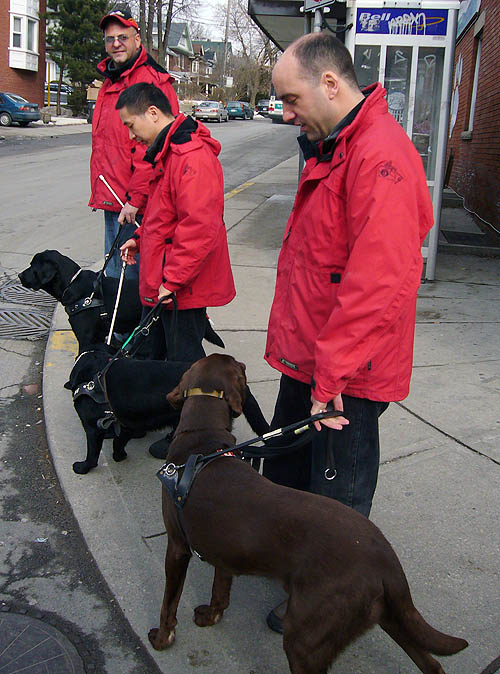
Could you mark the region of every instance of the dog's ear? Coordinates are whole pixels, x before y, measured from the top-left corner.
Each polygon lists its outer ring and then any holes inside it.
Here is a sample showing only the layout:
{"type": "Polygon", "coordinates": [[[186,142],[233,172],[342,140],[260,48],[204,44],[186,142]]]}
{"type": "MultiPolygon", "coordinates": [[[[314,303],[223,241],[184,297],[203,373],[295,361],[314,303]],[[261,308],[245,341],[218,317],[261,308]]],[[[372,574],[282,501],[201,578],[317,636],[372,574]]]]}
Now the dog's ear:
{"type": "Polygon", "coordinates": [[[181,386],[182,382],[174,388],[171,392],[167,394],[166,398],[167,400],[173,408],[178,409],[182,407],[184,400],[181,386]]]}
{"type": "Polygon", "coordinates": [[[68,390],[70,390],[72,389],[72,385],[70,380],[68,380],[68,381],[64,383],[64,388],[68,390]]]}
{"type": "Polygon", "coordinates": [[[42,286],[47,284],[55,278],[57,270],[54,264],[47,260],[42,260],[36,270],[36,274],[39,282],[42,286]]]}
{"type": "Polygon", "coordinates": [[[237,361],[235,361],[236,367],[232,369],[230,380],[231,380],[226,388],[226,398],[232,410],[232,416],[235,418],[242,414],[246,393],[246,381],[245,372],[246,368],[245,364],[237,361]]]}

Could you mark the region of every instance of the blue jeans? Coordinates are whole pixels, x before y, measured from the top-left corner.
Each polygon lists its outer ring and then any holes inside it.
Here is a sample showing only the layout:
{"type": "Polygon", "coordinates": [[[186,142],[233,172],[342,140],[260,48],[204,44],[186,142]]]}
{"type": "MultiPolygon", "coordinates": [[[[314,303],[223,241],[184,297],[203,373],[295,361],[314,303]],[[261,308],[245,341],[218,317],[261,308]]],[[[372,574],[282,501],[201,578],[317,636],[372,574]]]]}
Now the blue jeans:
{"type": "MultiPolygon", "coordinates": [[[[390,404],[343,395],[344,412],[350,423],[340,431],[325,429],[315,435],[313,441],[295,453],[283,457],[264,461],[264,475],[276,483],[328,496],[341,502],[368,517],[377,482],[379,462],[379,436],[378,419],[390,404]],[[333,480],[326,480],[324,473],[328,466],[327,445],[327,433],[333,433],[336,476],[333,480]]],[[[310,416],[310,386],[282,374],[279,392],[271,425],[273,429],[290,424],[310,416]]]]}
{"type": "MultiPolygon", "coordinates": [[[[121,228],[120,236],[115,251],[107,265],[105,275],[118,278],[121,274],[122,262],[121,262],[119,249],[122,244],[131,237],[136,228],[134,224],[129,223],[125,223],[121,228]]],[[[105,238],[104,251],[106,255],[111,247],[120,228],[118,221],[119,213],[108,211],[104,211],[105,225],[105,238]]],[[[137,265],[127,265],[125,271],[125,279],[138,280],[139,276],[139,255],[136,256],[137,265]]],[[[136,220],[139,224],[142,219],[142,216],[137,215],[136,220]]]]}

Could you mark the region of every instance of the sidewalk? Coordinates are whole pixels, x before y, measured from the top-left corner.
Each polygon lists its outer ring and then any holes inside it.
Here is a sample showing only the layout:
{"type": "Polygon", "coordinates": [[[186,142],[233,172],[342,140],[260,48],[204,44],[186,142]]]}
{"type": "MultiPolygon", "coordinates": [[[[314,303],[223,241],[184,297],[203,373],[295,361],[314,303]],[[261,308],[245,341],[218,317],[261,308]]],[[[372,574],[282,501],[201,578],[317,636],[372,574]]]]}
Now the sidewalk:
{"type": "MultiPolygon", "coordinates": [[[[497,523],[500,504],[500,330],[500,284],[497,259],[473,256],[440,254],[437,264],[437,281],[421,286],[417,318],[413,381],[410,396],[400,404],[392,404],[381,420],[382,464],[372,517],[396,549],[407,575],[416,605],[435,627],[469,640],[469,649],[451,658],[439,658],[448,673],[478,674],[499,655],[498,631],[500,530],[497,523]]],[[[192,670],[206,674],[277,674],[289,671],[280,638],[265,626],[265,615],[284,595],[278,584],[264,579],[243,577],[235,579],[230,606],[219,625],[201,630],[192,621],[193,607],[210,599],[213,568],[193,558],[179,607],[176,644],[160,654],[149,648],[147,631],[158,623],[165,579],[163,565],[166,542],[161,514],[161,486],[155,475],[162,463],[147,454],[150,443],[163,435],[155,432],[128,444],[128,460],[115,464],[111,458],[111,441],[105,441],[98,468],[83,477],[72,472],[72,463],[85,456],[85,437],[68,392],[63,386],[73,365],[76,343],[60,305],[55,315],[44,363],[44,409],[48,440],[56,470],[90,550],[124,614],[165,674],[184,674],[192,670]]],[[[267,321],[274,288],[275,268],[284,224],[291,208],[297,184],[297,159],[293,158],[226,194],[226,223],[238,296],[230,305],[209,311],[229,353],[246,363],[250,387],[270,419],[277,391],[279,375],[263,361],[267,321]]],[[[377,628],[348,648],[334,666],[337,674],[411,674],[418,671],[404,652],[377,628]]],[[[240,418],[234,426],[238,440],[245,440],[253,434],[240,418]]]]}

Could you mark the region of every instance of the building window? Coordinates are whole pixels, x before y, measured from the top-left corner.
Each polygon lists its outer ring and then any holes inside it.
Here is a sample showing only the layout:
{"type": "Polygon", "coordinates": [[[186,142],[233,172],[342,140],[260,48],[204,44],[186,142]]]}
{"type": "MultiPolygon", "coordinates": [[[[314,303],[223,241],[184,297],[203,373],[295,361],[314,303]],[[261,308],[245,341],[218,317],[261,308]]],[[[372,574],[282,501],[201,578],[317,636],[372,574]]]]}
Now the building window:
{"type": "Polygon", "coordinates": [[[22,22],[22,18],[17,16],[13,16],[12,42],[12,46],[16,48],[21,48],[21,44],[22,22]]]}
{"type": "Polygon", "coordinates": [[[469,120],[468,127],[467,131],[472,132],[473,128],[474,117],[476,104],[478,84],[479,72],[481,55],[482,41],[482,32],[476,39],[476,55],[474,73],[473,85],[472,90],[470,107],[469,114],[469,120]]]}
{"type": "Polygon", "coordinates": [[[36,32],[37,22],[36,22],[28,18],[27,25],[28,23],[27,38],[27,49],[30,51],[36,51],[36,32]]]}

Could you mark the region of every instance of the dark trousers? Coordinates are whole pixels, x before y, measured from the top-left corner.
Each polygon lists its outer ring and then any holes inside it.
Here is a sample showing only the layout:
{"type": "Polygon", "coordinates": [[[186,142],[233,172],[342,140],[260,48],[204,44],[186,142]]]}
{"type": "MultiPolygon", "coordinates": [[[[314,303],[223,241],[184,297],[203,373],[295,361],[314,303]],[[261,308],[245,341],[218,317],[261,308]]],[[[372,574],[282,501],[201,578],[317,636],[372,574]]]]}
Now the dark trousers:
{"type": "MultiPolygon", "coordinates": [[[[141,351],[143,358],[147,348],[147,357],[156,360],[172,360],[192,363],[206,356],[202,343],[206,328],[206,308],[197,308],[176,311],[168,310],[161,310],[158,321],[151,326],[150,333],[141,351]]],[[[148,314],[151,308],[143,307],[142,319],[148,314]]]]}
{"type": "MultiPolygon", "coordinates": [[[[349,506],[368,517],[377,482],[379,462],[379,434],[378,419],[387,408],[389,403],[379,402],[343,395],[344,412],[350,423],[340,431],[324,429],[316,434],[312,442],[294,453],[283,457],[264,461],[264,476],[279,484],[320,494],[333,498],[349,506]],[[327,480],[324,473],[328,466],[326,438],[328,433],[333,433],[336,476],[333,480],[327,480]]],[[[310,398],[311,390],[310,386],[282,374],[279,392],[271,425],[272,429],[285,426],[310,416],[311,403],[310,398]]]]}

